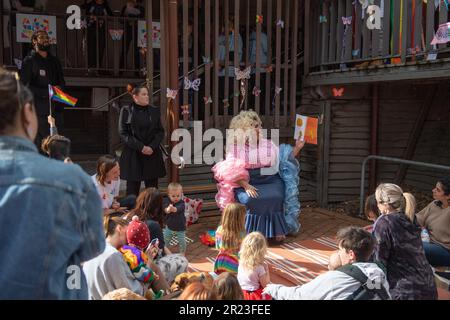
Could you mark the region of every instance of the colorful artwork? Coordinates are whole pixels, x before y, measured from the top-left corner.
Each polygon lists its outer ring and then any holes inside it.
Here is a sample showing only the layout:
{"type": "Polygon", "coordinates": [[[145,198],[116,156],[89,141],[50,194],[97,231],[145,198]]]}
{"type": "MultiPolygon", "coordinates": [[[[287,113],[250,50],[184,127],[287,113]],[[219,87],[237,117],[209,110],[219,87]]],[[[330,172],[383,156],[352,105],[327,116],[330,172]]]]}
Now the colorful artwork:
{"type": "MultiPolygon", "coordinates": [[[[147,46],[147,30],[146,21],[142,20],[138,20],[138,47],[142,48],[146,48],[147,46]]],[[[153,48],[160,48],[161,46],[161,30],[160,23],[158,22],[153,21],[152,24],[152,42],[153,48]]]]}
{"type": "Polygon", "coordinates": [[[443,24],[442,23],[439,27],[431,43],[431,45],[442,44],[444,44],[450,41],[450,22],[447,23],[443,24]]]}
{"type": "Polygon", "coordinates": [[[37,15],[29,14],[24,14],[18,13],[16,16],[16,22],[17,28],[16,30],[17,42],[27,43],[31,43],[31,38],[34,32],[39,30],[43,30],[47,32],[50,38],[50,42],[53,44],[56,44],[57,37],[56,32],[56,17],[54,16],[37,15]]]}
{"type": "Polygon", "coordinates": [[[297,114],[296,118],[296,122],[294,135],[294,139],[297,140],[300,138],[310,144],[318,145],[317,139],[318,125],[318,118],[314,118],[300,115],[297,114]]]}

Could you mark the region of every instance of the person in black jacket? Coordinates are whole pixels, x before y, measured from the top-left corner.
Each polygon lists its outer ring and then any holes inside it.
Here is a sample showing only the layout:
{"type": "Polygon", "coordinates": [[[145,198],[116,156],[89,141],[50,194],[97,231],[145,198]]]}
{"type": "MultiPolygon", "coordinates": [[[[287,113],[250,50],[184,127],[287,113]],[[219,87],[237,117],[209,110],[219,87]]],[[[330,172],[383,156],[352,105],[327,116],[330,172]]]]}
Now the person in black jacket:
{"type": "MultiPolygon", "coordinates": [[[[50,113],[49,92],[48,85],[59,86],[64,86],[65,82],[61,64],[58,58],[54,56],[49,52],[50,48],[50,40],[46,31],[42,30],[35,32],[31,38],[31,42],[34,50],[24,59],[20,73],[20,78],[23,84],[29,87],[34,96],[37,116],[38,116],[38,132],[36,142],[39,149],[42,139],[49,135],[48,116],[50,113]]],[[[52,115],[58,123],[62,124],[62,114],[63,108],[56,103],[52,103],[52,115]]]]}
{"type": "Polygon", "coordinates": [[[134,87],[129,85],[127,89],[133,98],[133,102],[130,106],[126,106],[121,109],[119,121],[119,133],[121,138],[124,143],[124,148],[120,158],[121,178],[127,181],[127,195],[139,195],[140,185],[143,180],[146,188],[153,187],[158,188],[158,178],[166,176],[166,171],[160,146],[165,134],[160,119],[161,116],[159,108],[155,107],[149,105],[149,100],[148,89],[143,86],[134,87]]]}

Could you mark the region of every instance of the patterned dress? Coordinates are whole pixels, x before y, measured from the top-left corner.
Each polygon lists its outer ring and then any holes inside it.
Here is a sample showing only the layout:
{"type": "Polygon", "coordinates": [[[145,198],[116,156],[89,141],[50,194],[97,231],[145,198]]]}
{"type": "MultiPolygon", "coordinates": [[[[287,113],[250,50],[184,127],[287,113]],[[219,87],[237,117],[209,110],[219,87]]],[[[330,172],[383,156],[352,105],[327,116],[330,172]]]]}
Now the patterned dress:
{"type": "MultiPolygon", "coordinates": [[[[237,274],[238,270],[239,262],[239,252],[240,246],[234,247],[228,247],[223,243],[222,232],[222,228],[223,227],[219,226],[215,234],[215,245],[219,252],[216,258],[214,265],[214,271],[217,275],[223,272],[229,272],[233,274],[237,274]]],[[[240,243],[245,236],[245,232],[242,232],[240,241],[240,243]]]]}

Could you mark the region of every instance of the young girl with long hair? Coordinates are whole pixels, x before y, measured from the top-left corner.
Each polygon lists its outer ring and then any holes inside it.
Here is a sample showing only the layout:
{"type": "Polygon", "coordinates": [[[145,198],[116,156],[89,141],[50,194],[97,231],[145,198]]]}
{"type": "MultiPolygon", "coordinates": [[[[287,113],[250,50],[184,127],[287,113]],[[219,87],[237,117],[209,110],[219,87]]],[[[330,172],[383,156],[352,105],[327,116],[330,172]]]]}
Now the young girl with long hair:
{"type": "Polygon", "coordinates": [[[245,300],[271,300],[270,296],[263,293],[264,288],[270,283],[270,278],[268,266],[265,262],[265,256],[267,252],[267,243],[265,238],[260,232],[252,232],[245,237],[241,245],[240,256],[240,261],[238,269],[238,280],[243,292],[245,300]]]}
{"type": "Polygon", "coordinates": [[[223,272],[229,272],[235,274],[238,272],[240,244],[245,236],[245,221],[246,209],[243,205],[236,203],[232,203],[227,205],[222,215],[220,226],[216,229],[215,239],[216,247],[219,251],[214,264],[214,271],[217,275],[223,272]]]}

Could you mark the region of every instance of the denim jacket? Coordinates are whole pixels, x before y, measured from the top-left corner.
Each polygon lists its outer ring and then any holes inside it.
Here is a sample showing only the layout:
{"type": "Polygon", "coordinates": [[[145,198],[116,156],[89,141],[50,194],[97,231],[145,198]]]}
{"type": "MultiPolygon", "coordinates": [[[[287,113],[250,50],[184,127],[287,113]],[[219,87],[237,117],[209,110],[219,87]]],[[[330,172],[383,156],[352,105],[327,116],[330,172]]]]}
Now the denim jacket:
{"type": "Polygon", "coordinates": [[[105,240],[102,228],[102,211],[100,199],[91,179],[78,165],[68,164],[41,156],[32,142],[18,137],[0,136],[0,289],[0,299],[88,299],[88,288],[80,264],[95,257],[104,250],[105,240]]]}

